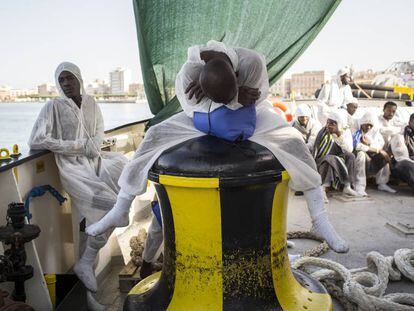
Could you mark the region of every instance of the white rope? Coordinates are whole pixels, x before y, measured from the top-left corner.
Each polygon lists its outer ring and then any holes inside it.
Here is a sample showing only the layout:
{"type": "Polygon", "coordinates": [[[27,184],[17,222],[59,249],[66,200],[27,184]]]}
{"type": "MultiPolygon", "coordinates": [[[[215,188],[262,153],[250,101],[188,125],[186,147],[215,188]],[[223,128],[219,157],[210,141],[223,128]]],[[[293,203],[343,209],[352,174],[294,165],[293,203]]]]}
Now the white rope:
{"type": "Polygon", "coordinates": [[[395,281],[400,280],[402,275],[408,279],[414,282],[414,249],[398,249],[393,256],[385,257],[379,253],[374,251],[367,254],[367,267],[349,270],[339,263],[327,259],[311,257],[303,257],[296,260],[292,267],[304,270],[306,266],[314,266],[324,268],[311,273],[312,276],[321,281],[326,280],[334,281],[335,284],[340,284],[345,298],[358,306],[359,310],[410,311],[414,311],[414,294],[402,293],[396,293],[384,295],[388,284],[389,280],[395,281]]]}

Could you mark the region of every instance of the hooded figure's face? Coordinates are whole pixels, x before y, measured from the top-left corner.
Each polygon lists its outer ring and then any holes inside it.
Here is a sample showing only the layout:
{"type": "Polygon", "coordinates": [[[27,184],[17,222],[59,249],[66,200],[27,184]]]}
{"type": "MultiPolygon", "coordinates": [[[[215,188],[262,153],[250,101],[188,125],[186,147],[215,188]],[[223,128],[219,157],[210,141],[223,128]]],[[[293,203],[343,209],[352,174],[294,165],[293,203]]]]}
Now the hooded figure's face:
{"type": "Polygon", "coordinates": [[[326,128],[330,134],[332,134],[338,132],[338,124],[335,120],[329,119],[328,119],[326,124],[326,128]]]}
{"type": "Polygon", "coordinates": [[[364,134],[368,133],[368,131],[372,129],[373,125],[369,123],[365,123],[367,124],[362,124],[361,127],[361,129],[364,134]]]}
{"type": "Polygon", "coordinates": [[[306,127],[309,121],[309,117],[305,116],[300,116],[297,118],[299,122],[302,126],[306,127]]]}
{"type": "Polygon", "coordinates": [[[77,79],[75,75],[68,71],[62,71],[59,76],[58,78],[58,82],[60,85],[64,94],[69,98],[73,98],[81,96],[81,88],[79,80],[77,79]]]}
{"type": "Polygon", "coordinates": [[[347,111],[351,116],[354,115],[358,107],[358,104],[356,103],[348,103],[347,106],[347,111]]]}
{"type": "Polygon", "coordinates": [[[340,78],[343,85],[348,85],[351,81],[351,79],[349,75],[347,74],[343,74],[345,75],[341,75],[340,78]]]}

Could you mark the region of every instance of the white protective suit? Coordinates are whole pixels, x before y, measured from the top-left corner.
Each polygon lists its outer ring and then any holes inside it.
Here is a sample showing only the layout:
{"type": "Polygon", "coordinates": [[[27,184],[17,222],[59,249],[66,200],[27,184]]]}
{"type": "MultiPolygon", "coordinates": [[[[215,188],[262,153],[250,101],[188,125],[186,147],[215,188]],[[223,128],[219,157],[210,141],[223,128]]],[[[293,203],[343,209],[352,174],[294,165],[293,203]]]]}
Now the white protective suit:
{"type": "Polygon", "coordinates": [[[342,84],[341,80],[341,76],[345,74],[349,74],[350,72],[349,68],[345,67],[340,69],[335,77],[331,79],[330,83],[325,83],[320,92],[318,98],[318,119],[321,124],[325,124],[327,119],[327,115],[331,110],[335,110],[345,105],[345,103],[353,98],[351,87],[347,85],[342,84]]]}
{"type": "Polygon", "coordinates": [[[379,130],[383,137],[385,142],[384,149],[390,149],[394,157],[397,162],[404,160],[408,160],[409,158],[407,155],[408,151],[404,141],[403,132],[406,125],[396,114],[391,120],[386,120],[381,114],[378,118],[379,130]]]}
{"type": "MultiPolygon", "coordinates": [[[[205,98],[197,105],[194,96],[190,101],[185,93],[185,88],[193,81],[197,79],[204,63],[200,57],[200,52],[204,50],[213,50],[227,54],[232,62],[235,69],[238,73],[238,84],[260,89],[261,95],[256,105],[256,112],[257,116],[255,133],[248,139],[264,146],[270,150],[285,168],[291,177],[291,188],[300,191],[308,190],[319,186],[321,181],[312,156],[307,152],[300,133],[294,129],[279,116],[275,113],[271,104],[266,101],[269,85],[264,57],[253,51],[241,48],[228,48],[222,43],[214,41],[209,41],[206,46],[198,46],[190,47],[188,51],[188,60],[183,66],[176,79],[176,93],[185,113],[180,113],[155,126],[150,128],[131,162],[127,164],[120,178],[119,183],[123,192],[134,195],[138,195],[144,193],[146,189],[148,171],[163,151],[182,142],[205,134],[196,129],[191,118],[194,111],[207,112],[211,102],[211,111],[224,105],[212,102],[209,98],[205,98]],[[251,72],[242,69],[244,68],[254,68],[251,72]]],[[[227,108],[237,109],[242,106],[234,101],[227,108]]]]}
{"type": "MultiPolygon", "coordinates": [[[[291,178],[290,185],[294,190],[304,191],[308,204],[314,227],[317,233],[325,237],[329,244],[337,251],[343,252],[348,250],[348,246],[337,234],[328,220],[324,208],[321,186],[321,178],[317,170],[315,161],[303,141],[302,135],[279,116],[274,110],[271,104],[265,100],[267,96],[269,86],[265,60],[263,56],[253,51],[241,48],[230,48],[219,42],[211,41],[206,45],[190,47],[188,51],[188,60],[183,66],[176,78],[176,94],[183,108],[184,112],[176,114],[163,122],[150,128],[141,143],[133,158],[126,166],[119,180],[121,191],[116,204],[111,212],[98,223],[87,228],[87,234],[96,235],[111,226],[118,226],[126,221],[128,203],[118,199],[130,196],[131,202],[134,195],[140,195],[146,191],[148,173],[156,159],[167,149],[180,143],[205,134],[197,130],[193,124],[192,118],[194,111],[208,112],[211,104],[210,112],[223,105],[213,102],[208,98],[203,98],[200,103],[196,105],[196,99],[189,100],[185,92],[190,82],[197,81],[202,67],[205,63],[200,57],[200,52],[204,50],[211,50],[225,53],[231,61],[234,69],[238,74],[237,79],[240,86],[247,86],[261,90],[261,97],[256,103],[256,126],[253,136],[248,139],[265,147],[272,152],[288,172],[291,178]]],[[[233,110],[242,107],[235,100],[226,106],[233,110]]]]}
{"type": "Polygon", "coordinates": [[[353,143],[352,134],[350,130],[347,125],[347,119],[339,109],[338,110],[334,110],[329,112],[327,115],[327,119],[333,120],[333,121],[337,122],[338,128],[341,132],[341,136],[339,137],[335,134],[332,135],[336,144],[340,146],[342,150],[352,153],[353,149],[353,143]]]}
{"type": "Polygon", "coordinates": [[[302,104],[297,107],[295,114],[295,119],[292,125],[295,128],[301,133],[304,140],[311,153],[312,153],[316,137],[321,129],[321,124],[317,120],[312,117],[312,112],[308,105],[302,104]],[[302,126],[298,120],[299,117],[309,117],[306,127],[302,126]]]}
{"type": "Polygon", "coordinates": [[[347,126],[350,130],[352,134],[353,133],[355,132],[359,129],[358,126],[358,120],[355,116],[355,112],[353,116],[349,114],[346,108],[348,104],[354,103],[358,104],[358,99],[353,97],[351,98],[346,98],[344,101],[345,109],[342,109],[345,116],[346,116],[347,122],[347,126]]]}
{"type": "MultiPolygon", "coordinates": [[[[102,114],[94,99],[86,94],[83,86],[83,82],[79,68],[72,63],[64,62],[57,67],[55,74],[56,84],[60,97],[47,102],[39,114],[32,131],[29,141],[30,149],[45,149],[53,152],[58,169],[62,185],[71,198],[72,208],[76,209],[81,217],[86,219],[87,225],[94,223],[101,219],[114,204],[116,200],[119,188],[117,184],[119,178],[127,160],[122,154],[118,153],[100,151],[100,147],[104,139],[104,126],[102,114]],[[79,81],[81,88],[82,103],[80,109],[71,98],[66,97],[59,83],[58,78],[63,71],[71,72],[79,81]]],[[[97,285],[93,270],[93,265],[100,248],[104,246],[107,240],[107,234],[94,237],[89,237],[83,254],[74,269],[87,288],[93,292],[97,290],[97,285]]]]}
{"type": "MultiPolygon", "coordinates": [[[[372,112],[367,111],[361,118],[358,122],[358,129],[360,129],[362,124],[371,124],[373,127],[365,134],[363,134],[367,140],[370,146],[364,144],[360,142],[355,146],[356,158],[355,168],[356,172],[356,186],[357,192],[365,194],[366,182],[367,162],[369,159],[367,153],[371,148],[377,149],[378,151],[383,149],[385,144],[383,137],[378,127],[378,119],[376,115],[372,112]]],[[[390,168],[389,164],[387,164],[379,170],[376,174],[376,183],[379,185],[388,183],[390,175],[390,168]]]]}

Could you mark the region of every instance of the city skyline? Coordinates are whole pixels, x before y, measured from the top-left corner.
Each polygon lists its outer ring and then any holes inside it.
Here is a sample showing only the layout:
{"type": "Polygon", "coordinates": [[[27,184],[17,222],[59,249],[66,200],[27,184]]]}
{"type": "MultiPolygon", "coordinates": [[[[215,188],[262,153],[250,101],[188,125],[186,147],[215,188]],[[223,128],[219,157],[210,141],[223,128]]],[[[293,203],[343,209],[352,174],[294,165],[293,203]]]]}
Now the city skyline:
{"type": "MultiPolygon", "coordinates": [[[[104,78],[108,80],[107,73],[118,67],[131,68],[131,81],[142,82],[139,60],[132,1],[128,0],[113,1],[107,0],[74,1],[68,2],[47,0],[33,1],[21,1],[3,0],[0,5],[0,26],[3,32],[0,53],[1,70],[0,75],[0,85],[6,84],[18,88],[29,88],[46,82],[54,83],[54,70],[61,61],[73,61],[81,68],[85,82],[104,78]],[[76,16],[76,22],[71,20],[68,16],[76,16]]],[[[389,6],[380,4],[374,0],[348,0],[342,2],[324,28],[304,53],[287,72],[288,76],[297,72],[324,70],[331,76],[341,67],[352,64],[358,70],[372,69],[376,71],[384,70],[394,61],[413,59],[414,42],[408,39],[414,32],[410,24],[410,13],[414,7],[414,1],[404,0],[393,1],[393,11],[399,14],[389,14],[389,6]],[[387,38],[391,39],[399,44],[387,44],[387,38]]]]}

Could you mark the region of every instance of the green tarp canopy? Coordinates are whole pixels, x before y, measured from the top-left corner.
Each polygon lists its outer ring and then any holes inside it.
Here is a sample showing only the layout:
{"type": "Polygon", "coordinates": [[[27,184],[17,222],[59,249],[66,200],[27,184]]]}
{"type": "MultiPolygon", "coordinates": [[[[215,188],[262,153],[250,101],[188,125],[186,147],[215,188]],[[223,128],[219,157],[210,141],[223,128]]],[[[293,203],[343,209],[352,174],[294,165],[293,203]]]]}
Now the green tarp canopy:
{"type": "Polygon", "coordinates": [[[174,87],[176,75],[187,58],[187,48],[196,44],[203,44],[212,39],[223,42],[230,46],[250,48],[262,53],[266,58],[270,84],[274,83],[294,62],[303,52],[317,35],[339,4],[340,0],[192,0],[165,0],[161,1],[133,0],[142,73],[146,95],[151,111],[155,116],[150,123],[150,126],[162,121],[181,110],[180,104],[175,96],[174,87]]]}

